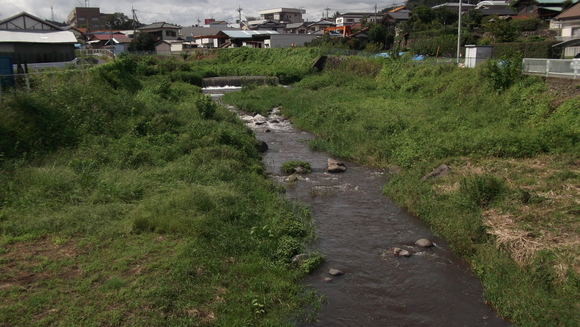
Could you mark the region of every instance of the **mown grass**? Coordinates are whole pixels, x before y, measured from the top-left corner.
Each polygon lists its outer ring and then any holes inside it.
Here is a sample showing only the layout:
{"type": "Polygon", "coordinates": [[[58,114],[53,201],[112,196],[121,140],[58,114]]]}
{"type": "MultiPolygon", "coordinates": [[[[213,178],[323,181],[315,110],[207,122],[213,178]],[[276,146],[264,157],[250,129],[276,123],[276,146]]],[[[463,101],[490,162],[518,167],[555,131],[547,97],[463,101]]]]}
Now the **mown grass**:
{"type": "Polygon", "coordinates": [[[312,267],[295,267],[290,262],[291,256],[302,252],[313,231],[307,208],[284,200],[281,189],[265,178],[253,134],[230,112],[201,94],[198,86],[170,78],[175,67],[164,67],[166,74],[150,74],[149,64],[158,64],[157,59],[125,57],[92,69],[85,75],[70,73],[60,84],[53,80],[53,92],[40,91],[5,99],[0,111],[0,295],[0,325],[10,326],[79,325],[119,325],[123,326],[164,325],[268,326],[289,325],[309,318],[304,312],[305,307],[316,308],[318,301],[314,293],[300,284],[300,278],[312,267]]]}
{"type": "Polygon", "coordinates": [[[415,65],[403,60],[386,61],[349,59],[344,63],[303,79],[291,89],[258,88],[249,92],[227,94],[222,101],[243,107],[247,111],[263,112],[274,106],[281,106],[283,114],[291,118],[296,127],[310,131],[319,136],[309,144],[314,148],[383,168],[399,166],[403,172],[393,176],[384,189],[385,194],[420,217],[435,233],[448,241],[453,250],[469,261],[484,285],[486,301],[495,307],[500,315],[520,326],[575,326],[580,319],[580,262],[580,234],[577,205],[578,153],[580,130],[578,97],[557,98],[540,79],[519,76],[517,65],[494,66],[493,62],[476,69],[462,69],[451,66],[415,65]],[[445,178],[421,180],[423,176],[442,163],[449,165],[453,172],[445,178]]]}

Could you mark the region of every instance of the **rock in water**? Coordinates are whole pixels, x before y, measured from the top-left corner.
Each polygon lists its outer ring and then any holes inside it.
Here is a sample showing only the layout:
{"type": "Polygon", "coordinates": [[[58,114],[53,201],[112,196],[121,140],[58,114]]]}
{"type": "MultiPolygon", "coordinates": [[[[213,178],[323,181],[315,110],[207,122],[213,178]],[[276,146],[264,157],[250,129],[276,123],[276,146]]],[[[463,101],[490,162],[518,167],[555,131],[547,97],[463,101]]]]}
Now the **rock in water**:
{"type": "Polygon", "coordinates": [[[411,253],[408,251],[397,247],[393,248],[392,247],[392,251],[395,256],[411,257],[411,253]]]}
{"type": "Polygon", "coordinates": [[[266,142],[260,140],[256,140],[256,147],[259,152],[262,153],[268,150],[268,146],[266,142]]]}
{"type": "Polygon", "coordinates": [[[330,172],[343,172],[347,170],[347,168],[345,164],[343,163],[330,158],[329,158],[327,162],[328,166],[327,171],[330,172]]]}
{"type": "Polygon", "coordinates": [[[337,269],[331,269],[327,272],[331,275],[336,276],[342,275],[345,273],[337,269]]]}
{"type": "Polygon", "coordinates": [[[423,247],[429,247],[433,246],[433,244],[430,240],[424,238],[417,240],[415,243],[415,245],[423,247]]]}

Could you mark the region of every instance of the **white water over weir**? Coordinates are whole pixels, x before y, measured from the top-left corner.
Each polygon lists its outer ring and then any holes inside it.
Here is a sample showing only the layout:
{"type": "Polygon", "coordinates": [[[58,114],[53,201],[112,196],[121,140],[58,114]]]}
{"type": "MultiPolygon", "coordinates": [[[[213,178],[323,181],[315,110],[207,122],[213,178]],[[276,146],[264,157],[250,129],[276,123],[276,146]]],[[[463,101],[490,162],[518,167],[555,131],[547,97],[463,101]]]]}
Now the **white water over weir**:
{"type": "Polygon", "coordinates": [[[304,280],[326,298],[316,322],[307,323],[302,326],[406,326],[410,327],[485,326],[511,326],[496,316],[493,309],[484,303],[482,286],[465,263],[451,252],[446,242],[436,237],[416,218],[397,206],[381,193],[381,189],[388,180],[388,174],[376,169],[341,160],[348,168],[347,172],[334,174],[326,172],[329,154],[309,149],[306,141],[315,138],[311,134],[297,130],[274,108],[268,117],[239,113],[240,118],[255,132],[256,138],[268,144],[268,150],[262,155],[267,172],[276,182],[286,185],[287,198],[309,205],[315,222],[318,237],[309,250],[325,254],[325,263],[304,280]],[[291,178],[280,171],[281,164],[291,160],[309,161],[313,172],[291,178]],[[416,240],[426,238],[436,243],[433,247],[423,248],[415,245],[416,240]],[[410,251],[411,257],[394,256],[395,248],[410,251]],[[337,276],[329,275],[330,269],[338,269],[345,274],[337,276]]]}
{"type": "Polygon", "coordinates": [[[240,87],[247,84],[264,85],[270,84],[271,85],[276,85],[280,83],[277,77],[267,76],[227,76],[223,77],[202,78],[202,88],[221,87],[240,87]]]}

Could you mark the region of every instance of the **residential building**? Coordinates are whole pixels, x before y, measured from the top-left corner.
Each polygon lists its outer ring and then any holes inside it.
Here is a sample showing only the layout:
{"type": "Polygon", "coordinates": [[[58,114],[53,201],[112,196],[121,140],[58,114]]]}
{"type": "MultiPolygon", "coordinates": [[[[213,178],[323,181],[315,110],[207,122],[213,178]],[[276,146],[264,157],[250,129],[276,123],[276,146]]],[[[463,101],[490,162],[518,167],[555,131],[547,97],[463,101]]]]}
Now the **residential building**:
{"type": "MultiPolygon", "coordinates": [[[[518,0],[511,6],[516,9],[518,16],[523,16],[532,18],[549,19],[554,18],[562,12],[565,1],[563,0],[518,0]]],[[[579,0],[572,0],[572,3],[577,3],[579,0]]]]}
{"type": "Polygon", "coordinates": [[[285,34],[307,34],[308,32],[308,28],[306,24],[304,23],[294,23],[290,24],[286,24],[286,26],[283,30],[284,35],[285,34]]]}
{"type": "Polygon", "coordinates": [[[349,12],[338,16],[335,18],[335,22],[336,26],[352,25],[356,23],[362,23],[365,19],[367,23],[373,23],[381,20],[383,14],[377,13],[371,12],[373,13],[353,12],[349,12]]]}
{"type": "Polygon", "coordinates": [[[337,26],[334,22],[326,20],[322,20],[317,22],[309,24],[308,26],[308,30],[309,34],[315,33],[322,34],[322,32],[325,28],[337,26]]]}
{"type": "Polygon", "coordinates": [[[71,27],[78,27],[87,28],[88,31],[104,30],[109,28],[106,25],[106,17],[111,14],[104,14],[100,12],[100,8],[96,7],[75,7],[67,17],[66,23],[71,27]]]}
{"type": "Polygon", "coordinates": [[[555,17],[555,18],[551,20],[550,29],[558,31],[558,39],[564,41],[556,46],[564,47],[564,57],[573,57],[579,53],[580,53],[580,3],[578,3],[573,6],[555,17]]]}
{"type": "Polygon", "coordinates": [[[304,22],[302,15],[306,13],[305,9],[293,8],[276,8],[274,9],[260,10],[259,12],[261,20],[269,21],[273,21],[281,23],[300,23],[304,22]]]}
{"type": "Polygon", "coordinates": [[[36,63],[59,62],[72,61],[75,57],[75,45],[77,41],[74,34],[42,19],[25,12],[23,12],[0,21],[0,56],[8,56],[12,58],[13,63],[36,63]]]}
{"type": "Polygon", "coordinates": [[[181,28],[180,26],[163,22],[156,22],[149,25],[144,26],[137,29],[139,31],[153,34],[157,42],[163,40],[177,40],[179,37],[179,32],[181,28]]]}
{"type": "Polygon", "coordinates": [[[183,48],[183,41],[181,40],[161,40],[155,44],[156,54],[161,55],[166,55],[179,54],[182,52],[183,48]]]}

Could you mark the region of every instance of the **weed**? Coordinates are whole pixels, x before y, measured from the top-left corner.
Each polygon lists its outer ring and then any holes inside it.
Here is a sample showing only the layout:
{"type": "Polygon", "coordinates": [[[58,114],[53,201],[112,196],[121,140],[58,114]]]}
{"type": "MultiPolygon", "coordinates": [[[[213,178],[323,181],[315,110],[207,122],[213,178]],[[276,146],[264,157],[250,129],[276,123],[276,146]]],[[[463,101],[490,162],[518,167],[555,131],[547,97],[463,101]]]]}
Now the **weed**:
{"type": "Polygon", "coordinates": [[[292,174],[296,172],[296,168],[300,167],[305,169],[307,173],[311,173],[311,168],[309,163],[304,161],[294,160],[296,161],[288,161],[283,163],[281,167],[281,171],[285,173],[292,174]]]}

